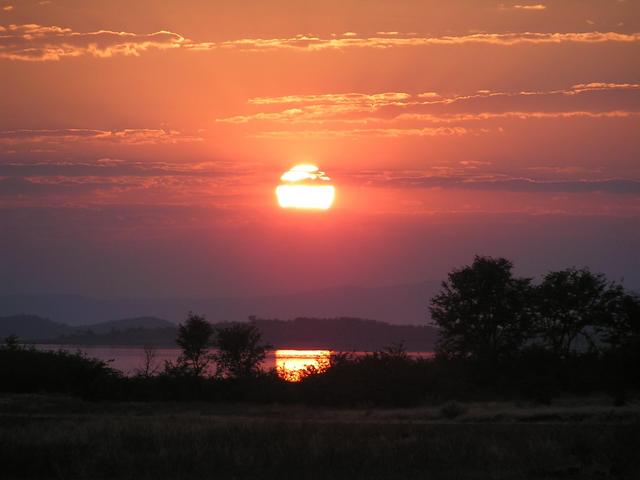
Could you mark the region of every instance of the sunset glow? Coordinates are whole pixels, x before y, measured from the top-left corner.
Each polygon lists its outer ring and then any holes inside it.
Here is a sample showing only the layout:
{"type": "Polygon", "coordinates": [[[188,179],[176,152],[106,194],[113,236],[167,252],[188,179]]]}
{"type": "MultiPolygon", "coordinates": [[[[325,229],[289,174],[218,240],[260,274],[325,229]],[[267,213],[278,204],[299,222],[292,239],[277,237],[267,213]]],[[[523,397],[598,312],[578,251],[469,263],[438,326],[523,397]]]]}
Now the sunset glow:
{"type": "MultiPolygon", "coordinates": [[[[0,293],[21,295],[56,292],[100,298],[253,298],[351,286],[407,285],[437,280],[475,253],[510,256],[532,278],[554,265],[586,265],[640,288],[640,134],[640,1],[521,0],[429,0],[190,2],[167,0],[53,0],[6,0],[0,9],[0,227],[11,234],[0,235],[0,293]]],[[[398,320],[398,309],[363,308],[355,298],[352,314],[398,320]]],[[[283,313],[342,315],[344,308],[313,304],[283,313]]],[[[398,302],[414,322],[424,321],[424,303],[398,302]]],[[[256,313],[281,314],[264,308],[264,312],[242,311],[237,320],[256,313]]]]}
{"type": "Polygon", "coordinates": [[[294,167],[280,176],[283,183],[276,188],[276,195],[281,208],[312,209],[327,210],[332,206],[335,196],[335,189],[333,185],[328,184],[330,179],[314,165],[306,164],[301,164],[294,167]]]}
{"type": "Polygon", "coordinates": [[[53,473],[90,478],[309,478],[406,480],[415,477],[588,479],[600,472],[631,479],[640,468],[636,427],[640,416],[640,61],[640,0],[191,0],[1,0],[0,7],[0,375],[2,413],[0,462],[3,478],[50,478],[53,473]]]}

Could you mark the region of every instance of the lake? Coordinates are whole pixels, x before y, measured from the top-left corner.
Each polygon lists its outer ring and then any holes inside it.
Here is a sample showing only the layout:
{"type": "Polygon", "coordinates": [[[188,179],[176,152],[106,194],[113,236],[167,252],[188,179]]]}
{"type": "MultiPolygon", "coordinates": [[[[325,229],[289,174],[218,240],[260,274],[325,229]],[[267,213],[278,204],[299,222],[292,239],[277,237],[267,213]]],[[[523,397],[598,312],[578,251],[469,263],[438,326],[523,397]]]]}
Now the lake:
{"type": "MultiPolygon", "coordinates": [[[[145,352],[143,347],[133,346],[63,345],[41,344],[35,347],[44,350],[63,350],[71,352],[81,351],[88,356],[109,362],[112,367],[121,371],[127,375],[132,375],[145,366],[145,352]]],[[[320,368],[327,362],[332,350],[279,349],[268,352],[262,367],[268,370],[276,367],[280,375],[289,380],[298,380],[301,371],[309,367],[320,368]]],[[[175,361],[181,352],[179,348],[157,348],[151,365],[160,371],[164,366],[165,361],[175,361]]],[[[432,352],[408,352],[413,357],[432,357],[432,352]]],[[[361,354],[364,352],[355,352],[361,354]]]]}

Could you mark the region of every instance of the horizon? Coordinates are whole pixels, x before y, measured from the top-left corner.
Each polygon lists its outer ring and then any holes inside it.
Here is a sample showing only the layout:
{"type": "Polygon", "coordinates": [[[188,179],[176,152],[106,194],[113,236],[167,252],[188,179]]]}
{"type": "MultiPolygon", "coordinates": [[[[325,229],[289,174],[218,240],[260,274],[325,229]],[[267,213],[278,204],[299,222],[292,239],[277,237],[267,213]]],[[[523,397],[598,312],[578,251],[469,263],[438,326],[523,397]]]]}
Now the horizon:
{"type": "MultiPolygon", "coordinates": [[[[433,325],[425,306],[440,290],[443,279],[415,283],[372,287],[353,286],[335,287],[276,295],[248,297],[182,297],[164,298],[144,297],[104,298],[70,294],[28,294],[0,295],[0,317],[31,314],[75,327],[90,326],[108,322],[145,317],[160,318],[179,325],[188,311],[197,311],[214,323],[227,321],[242,322],[253,316],[263,319],[293,320],[299,318],[316,318],[320,319],[351,318],[379,321],[392,325],[433,325]]],[[[619,282],[628,291],[638,294],[639,290],[625,282],[619,282]]],[[[539,284],[543,278],[532,278],[534,286],[539,284]]]]}
{"type": "Polygon", "coordinates": [[[583,265],[637,290],[640,285],[640,179],[638,121],[640,114],[640,72],[634,59],[640,54],[640,6],[635,2],[588,3],[549,0],[533,6],[490,1],[418,2],[327,2],[309,7],[290,0],[223,5],[199,1],[182,8],[171,0],[135,2],[58,0],[7,2],[0,11],[0,63],[3,68],[0,128],[0,221],[8,235],[0,236],[0,295],[70,294],[105,299],[142,298],[255,298],[348,287],[374,288],[444,280],[447,273],[471,262],[474,254],[511,258],[519,275],[537,277],[548,271],[583,265]],[[292,194],[306,198],[275,198],[283,182],[292,194]],[[314,206],[315,197],[323,183],[330,195],[314,206]]]}

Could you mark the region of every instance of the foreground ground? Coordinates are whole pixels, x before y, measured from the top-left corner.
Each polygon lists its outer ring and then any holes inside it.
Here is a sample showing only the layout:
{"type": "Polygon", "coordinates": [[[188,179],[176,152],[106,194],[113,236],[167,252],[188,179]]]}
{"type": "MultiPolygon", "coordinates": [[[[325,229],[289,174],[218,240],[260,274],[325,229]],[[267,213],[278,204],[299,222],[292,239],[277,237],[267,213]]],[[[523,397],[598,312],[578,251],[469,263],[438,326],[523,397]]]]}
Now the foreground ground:
{"type": "Polygon", "coordinates": [[[88,403],[66,397],[14,395],[0,397],[0,468],[3,478],[146,479],[255,478],[301,479],[354,478],[370,479],[469,478],[527,479],[532,478],[640,478],[640,402],[621,407],[613,407],[608,399],[562,400],[551,406],[506,403],[452,404],[406,409],[359,409],[339,410],[306,407],[225,405],[195,403],[169,404],[88,403]]]}

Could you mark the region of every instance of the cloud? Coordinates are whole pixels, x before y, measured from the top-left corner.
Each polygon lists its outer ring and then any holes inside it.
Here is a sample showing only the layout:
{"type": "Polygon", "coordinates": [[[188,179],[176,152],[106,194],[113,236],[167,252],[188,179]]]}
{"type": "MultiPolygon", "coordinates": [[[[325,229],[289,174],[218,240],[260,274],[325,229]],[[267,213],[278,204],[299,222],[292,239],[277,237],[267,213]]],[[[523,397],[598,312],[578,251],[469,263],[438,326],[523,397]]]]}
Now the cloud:
{"type": "Polygon", "coordinates": [[[0,164],[0,176],[27,177],[121,177],[142,177],[161,176],[184,177],[188,176],[203,177],[234,177],[247,173],[238,167],[220,162],[204,162],[196,163],[145,161],[104,158],[88,162],[51,161],[37,162],[8,162],[0,164]]]}
{"type": "Polygon", "coordinates": [[[283,104],[294,103],[298,104],[305,103],[322,104],[326,103],[335,104],[353,104],[376,105],[386,105],[400,103],[409,99],[411,95],[407,93],[399,92],[384,92],[375,94],[353,93],[324,94],[308,95],[294,95],[275,97],[256,97],[249,99],[248,103],[258,105],[283,104]]]}
{"type": "Polygon", "coordinates": [[[516,10],[533,11],[543,11],[547,9],[546,5],[542,4],[517,4],[512,6],[512,8],[516,10]]]}
{"type": "Polygon", "coordinates": [[[295,95],[276,97],[256,97],[248,100],[248,104],[267,107],[276,105],[296,104],[295,108],[290,108],[276,112],[262,112],[246,115],[238,115],[217,119],[216,122],[239,124],[257,120],[262,121],[308,121],[338,115],[343,115],[351,113],[374,112],[385,106],[406,106],[411,100],[411,94],[399,92],[384,92],[379,94],[347,93],[308,95],[295,95]]]}
{"type": "Polygon", "coordinates": [[[618,194],[640,195],[640,179],[624,179],[620,178],[604,179],[541,180],[523,177],[512,177],[505,175],[427,175],[386,172],[382,175],[360,176],[353,180],[372,186],[398,188],[424,188],[428,189],[437,188],[475,190],[507,191],[541,193],[591,193],[600,192],[618,194]]]}
{"type": "Polygon", "coordinates": [[[250,38],[230,40],[214,43],[185,43],[182,47],[194,50],[233,49],[252,51],[277,50],[281,49],[307,51],[330,50],[352,48],[367,48],[384,49],[396,47],[416,47],[450,45],[477,44],[485,44],[501,46],[508,46],[526,44],[600,43],[609,42],[635,43],[640,41],[640,33],[630,33],[604,32],[592,31],[594,32],[543,33],[533,32],[511,33],[481,33],[453,36],[432,36],[406,35],[360,37],[297,35],[292,37],[276,38],[250,38]]]}
{"type": "MultiPolygon", "coordinates": [[[[439,124],[485,121],[500,119],[516,119],[520,120],[541,119],[576,119],[580,118],[599,119],[610,119],[635,118],[640,117],[640,112],[620,110],[598,111],[573,110],[569,111],[514,111],[463,113],[456,113],[452,114],[444,113],[435,114],[431,113],[402,113],[389,118],[383,117],[341,118],[334,118],[337,113],[348,113],[348,109],[321,108],[323,109],[289,109],[281,112],[265,113],[258,113],[250,115],[240,115],[217,120],[218,122],[236,124],[245,124],[255,121],[302,124],[320,124],[331,123],[371,125],[377,123],[389,123],[409,120],[439,124]]],[[[364,111],[354,108],[349,111],[353,113],[364,111]]]]}
{"type": "Polygon", "coordinates": [[[220,123],[243,124],[254,122],[263,122],[313,124],[336,123],[369,125],[374,123],[410,120],[447,124],[461,122],[511,118],[518,119],[625,118],[638,116],[637,111],[628,109],[638,102],[630,96],[640,91],[640,84],[630,83],[593,83],[575,84],[569,88],[544,91],[527,91],[505,92],[484,90],[462,95],[448,95],[431,92],[412,94],[404,92],[360,93],[353,92],[252,98],[247,101],[250,106],[259,107],[262,111],[231,116],[217,119],[220,123]],[[550,110],[525,110],[532,107],[539,109],[544,106],[550,110]],[[624,98],[614,92],[629,92],[624,98]],[[459,112],[454,113],[448,112],[454,105],[459,112]],[[470,111],[468,107],[470,102],[476,103],[470,111]],[[273,110],[280,106],[287,106],[282,110],[273,110]],[[540,100],[549,100],[546,105],[540,100]],[[598,100],[594,106],[594,95],[598,100]]]}
{"type": "Polygon", "coordinates": [[[640,84],[636,83],[615,83],[591,82],[593,83],[576,84],[568,88],[542,91],[521,91],[511,92],[484,90],[479,90],[474,93],[463,95],[453,95],[447,96],[435,94],[431,91],[417,96],[424,99],[423,104],[449,104],[471,100],[484,98],[499,97],[529,97],[552,96],[572,96],[592,92],[633,91],[640,90],[640,84]]]}
{"type": "Polygon", "coordinates": [[[533,119],[563,119],[586,118],[596,119],[607,118],[621,118],[640,117],[640,112],[632,111],[617,111],[591,112],[593,111],[562,111],[548,112],[534,111],[530,112],[522,111],[490,112],[486,112],[463,114],[439,115],[414,113],[402,114],[394,118],[394,120],[414,120],[438,123],[453,123],[499,119],[518,119],[522,120],[533,119]]]}
{"type": "Polygon", "coordinates": [[[177,33],[164,30],[147,34],[105,30],[89,32],[78,32],[66,27],[32,24],[0,26],[0,58],[25,61],[53,61],[68,57],[90,56],[100,58],[107,58],[115,55],[136,56],[150,50],[182,49],[192,51],[232,50],[253,51],[289,50],[300,51],[317,51],[362,48],[385,49],[399,47],[419,47],[449,45],[480,44],[507,46],[526,44],[599,43],[609,42],[626,43],[636,43],[640,41],[640,33],[598,32],[559,32],[479,33],[463,35],[435,36],[425,36],[412,33],[383,32],[370,36],[360,36],[353,32],[325,36],[302,34],[289,37],[232,39],[215,42],[194,42],[177,33]]]}
{"type": "Polygon", "coordinates": [[[48,180],[44,179],[35,180],[23,177],[7,177],[5,178],[0,178],[0,196],[9,197],[36,197],[60,194],[73,194],[75,195],[93,192],[97,190],[111,188],[117,188],[118,184],[103,182],[88,181],[48,180]]]}
{"type": "Polygon", "coordinates": [[[345,129],[300,130],[290,131],[284,130],[259,132],[250,136],[257,138],[289,139],[294,138],[351,138],[374,137],[387,137],[391,138],[404,137],[424,137],[447,136],[463,135],[471,133],[485,133],[484,131],[472,130],[461,127],[438,127],[436,128],[427,127],[423,128],[379,128],[345,129]]]}
{"type": "Polygon", "coordinates": [[[15,9],[13,5],[6,5],[1,9],[4,11],[9,12],[15,9]]]}
{"type": "Polygon", "coordinates": [[[618,90],[640,90],[640,84],[632,83],[612,83],[595,82],[591,83],[583,84],[578,84],[574,85],[568,90],[561,92],[563,93],[572,95],[591,91],[618,90]]]}
{"type": "MultiPolygon", "coordinates": [[[[242,166],[225,162],[165,162],[110,159],[100,159],[86,162],[66,162],[4,163],[0,165],[0,195],[3,206],[17,205],[26,206],[63,206],[84,208],[101,205],[114,204],[141,205],[217,205],[220,209],[246,201],[251,192],[266,179],[258,173],[259,167],[243,164],[242,166]]],[[[276,172],[269,172],[265,178],[277,178],[276,172]]]]}
{"type": "Polygon", "coordinates": [[[91,56],[101,58],[111,57],[115,55],[130,55],[137,56],[150,49],[169,49],[178,48],[185,42],[185,38],[178,34],[166,31],[161,31],[149,34],[141,34],[103,30],[84,33],[76,32],[69,28],[54,26],[43,26],[36,24],[12,25],[0,26],[0,58],[25,61],[44,61],[59,60],[66,57],[91,56]]]}
{"type": "Polygon", "coordinates": [[[22,129],[14,130],[0,131],[0,145],[41,144],[60,144],[82,142],[99,142],[132,145],[165,144],[172,144],[188,142],[198,142],[204,140],[198,136],[187,135],[174,130],[152,129],[133,129],[111,130],[81,129],[22,129]]]}

